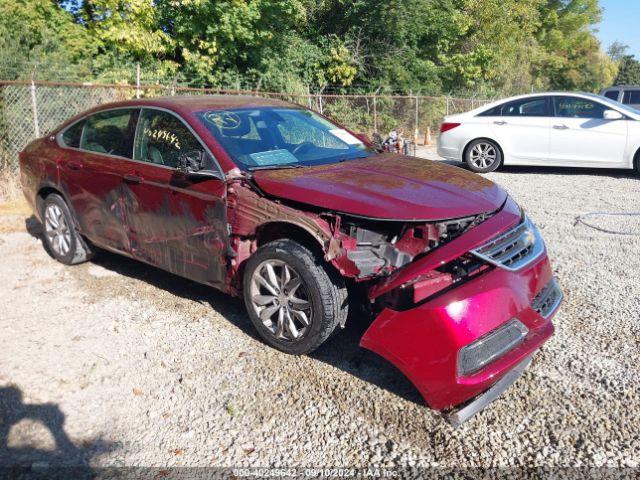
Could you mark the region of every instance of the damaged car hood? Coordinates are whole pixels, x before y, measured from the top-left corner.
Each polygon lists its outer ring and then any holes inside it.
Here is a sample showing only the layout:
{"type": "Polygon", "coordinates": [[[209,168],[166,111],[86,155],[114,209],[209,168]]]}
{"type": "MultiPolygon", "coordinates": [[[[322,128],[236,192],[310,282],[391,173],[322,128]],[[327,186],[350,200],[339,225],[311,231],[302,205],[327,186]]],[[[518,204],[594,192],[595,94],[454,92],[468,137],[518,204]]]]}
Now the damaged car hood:
{"type": "Polygon", "coordinates": [[[255,171],[254,180],[263,191],[270,195],[284,199],[352,215],[382,219],[405,220],[424,220],[428,221],[464,217],[497,210],[505,201],[507,194],[491,181],[463,169],[428,160],[386,153],[370,157],[322,166],[287,169],[255,171]]]}

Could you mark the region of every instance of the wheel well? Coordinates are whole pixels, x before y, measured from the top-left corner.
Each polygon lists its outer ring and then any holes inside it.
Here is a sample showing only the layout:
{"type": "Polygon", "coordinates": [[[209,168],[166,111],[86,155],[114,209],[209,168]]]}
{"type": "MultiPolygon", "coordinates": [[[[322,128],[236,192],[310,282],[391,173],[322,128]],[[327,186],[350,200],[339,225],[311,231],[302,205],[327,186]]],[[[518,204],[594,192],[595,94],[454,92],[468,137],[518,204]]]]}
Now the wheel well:
{"type": "Polygon", "coordinates": [[[505,158],[504,153],[504,152],[501,146],[498,142],[491,138],[485,137],[479,137],[471,140],[466,144],[463,150],[462,157],[463,161],[466,161],[466,154],[469,148],[469,147],[474,141],[483,140],[489,141],[495,144],[499,150],[501,155],[501,161],[499,166],[503,166],[505,158]]]}
{"type": "Polygon", "coordinates": [[[320,255],[321,258],[325,256],[320,241],[316,238],[307,230],[295,224],[287,222],[270,222],[256,229],[256,246],[260,247],[265,244],[278,239],[290,239],[295,241],[306,247],[313,252],[320,255]]]}
{"type": "Polygon", "coordinates": [[[52,187],[47,186],[41,188],[38,192],[36,198],[36,208],[41,215],[45,199],[51,194],[55,193],[62,196],[61,192],[56,189],[52,187]]]}
{"type": "Polygon", "coordinates": [[[637,171],[640,172],[640,149],[639,147],[634,156],[633,164],[633,168],[637,171]]]}

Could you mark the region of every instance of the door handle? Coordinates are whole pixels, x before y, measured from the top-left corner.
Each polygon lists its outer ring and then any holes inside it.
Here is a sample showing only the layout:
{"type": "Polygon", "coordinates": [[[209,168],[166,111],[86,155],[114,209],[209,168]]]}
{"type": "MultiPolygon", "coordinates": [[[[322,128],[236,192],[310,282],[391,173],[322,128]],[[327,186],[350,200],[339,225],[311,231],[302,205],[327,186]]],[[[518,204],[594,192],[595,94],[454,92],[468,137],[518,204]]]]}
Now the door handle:
{"type": "Polygon", "coordinates": [[[553,128],[559,130],[565,130],[569,128],[569,127],[563,124],[559,124],[561,125],[553,125],[553,128]]]}
{"type": "Polygon", "coordinates": [[[508,123],[505,121],[494,121],[493,123],[496,125],[504,125],[508,123]]]}
{"type": "Polygon", "coordinates": [[[138,184],[142,182],[143,180],[144,179],[140,176],[136,174],[132,173],[128,173],[123,176],[125,182],[133,184],[138,184]]]}
{"type": "Polygon", "coordinates": [[[66,164],[66,165],[68,169],[73,170],[75,171],[80,170],[83,168],[83,164],[80,162],[75,161],[71,161],[66,164]]]}

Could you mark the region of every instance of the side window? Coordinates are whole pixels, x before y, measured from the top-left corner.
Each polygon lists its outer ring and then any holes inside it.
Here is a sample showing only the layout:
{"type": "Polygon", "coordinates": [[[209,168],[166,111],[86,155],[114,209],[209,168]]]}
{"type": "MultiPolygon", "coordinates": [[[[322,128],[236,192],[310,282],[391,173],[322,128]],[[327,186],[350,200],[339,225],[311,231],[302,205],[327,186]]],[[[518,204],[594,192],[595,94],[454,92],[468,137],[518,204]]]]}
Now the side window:
{"type": "Polygon", "coordinates": [[[65,146],[75,148],[79,148],[85,120],[81,120],[67,128],[62,135],[62,141],[65,146]]]}
{"type": "Polygon", "coordinates": [[[628,90],[624,92],[623,102],[621,103],[632,105],[639,105],[640,103],[640,90],[628,90]]]}
{"type": "Polygon", "coordinates": [[[599,103],[589,99],[574,97],[554,97],[555,111],[555,116],[560,117],[569,118],[602,119],[606,107],[599,103]]]}
{"type": "Polygon", "coordinates": [[[504,105],[500,105],[494,107],[479,114],[476,116],[501,116],[501,110],[503,106],[504,105]]]}
{"type": "MultiPolygon", "coordinates": [[[[196,152],[203,152],[204,148],[183,122],[172,114],[163,111],[148,109],[143,109],[138,128],[133,159],[174,168],[178,166],[180,155],[196,152]]],[[[206,167],[212,168],[212,165],[206,167]]]]}
{"type": "Polygon", "coordinates": [[[505,104],[502,109],[502,116],[515,116],[540,117],[549,116],[547,97],[537,97],[535,98],[522,99],[505,104]]]}
{"type": "Polygon", "coordinates": [[[137,109],[119,109],[96,113],[88,118],[81,141],[80,148],[88,151],[113,155],[129,158],[132,158],[133,141],[138,111],[137,109]]]}
{"type": "Polygon", "coordinates": [[[619,91],[617,90],[609,90],[604,93],[604,97],[617,101],[619,96],[619,91]]]}

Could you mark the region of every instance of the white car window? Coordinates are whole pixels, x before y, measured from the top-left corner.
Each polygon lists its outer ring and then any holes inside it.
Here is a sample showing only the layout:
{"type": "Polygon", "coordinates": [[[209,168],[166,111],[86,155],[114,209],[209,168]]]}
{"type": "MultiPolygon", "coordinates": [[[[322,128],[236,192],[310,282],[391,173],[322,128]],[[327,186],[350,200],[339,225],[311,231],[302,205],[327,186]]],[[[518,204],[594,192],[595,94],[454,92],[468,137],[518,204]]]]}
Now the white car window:
{"type": "Polygon", "coordinates": [[[554,97],[555,113],[555,117],[572,118],[583,118],[602,119],[604,115],[604,111],[608,109],[606,106],[593,100],[579,97],[559,96],[554,97]]]}
{"type": "Polygon", "coordinates": [[[548,97],[534,97],[521,99],[496,106],[477,115],[480,116],[511,116],[534,117],[538,117],[551,116],[549,110],[548,97]]]}

